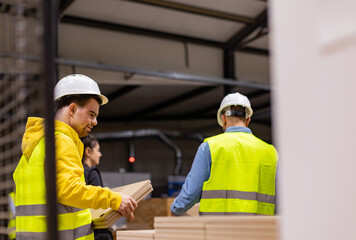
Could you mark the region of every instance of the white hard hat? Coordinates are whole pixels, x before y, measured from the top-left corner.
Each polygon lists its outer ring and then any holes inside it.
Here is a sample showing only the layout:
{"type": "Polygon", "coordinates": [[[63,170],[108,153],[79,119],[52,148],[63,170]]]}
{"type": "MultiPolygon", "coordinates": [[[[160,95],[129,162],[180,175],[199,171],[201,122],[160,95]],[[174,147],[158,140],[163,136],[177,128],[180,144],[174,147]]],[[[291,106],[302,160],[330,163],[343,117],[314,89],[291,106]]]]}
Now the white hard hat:
{"type": "Polygon", "coordinates": [[[69,95],[86,94],[90,94],[97,95],[102,101],[101,105],[108,103],[108,98],[101,94],[100,90],[97,83],[92,79],[84,75],[80,74],[72,74],[62,78],[56,85],[54,89],[54,100],[56,100],[64,96],[69,95]]]}
{"type": "Polygon", "coordinates": [[[220,126],[223,126],[223,121],[221,117],[222,112],[226,107],[233,106],[240,106],[245,107],[246,111],[246,118],[250,118],[252,116],[253,112],[250,102],[247,97],[237,92],[236,93],[232,93],[225,96],[220,105],[220,107],[217,113],[217,119],[220,126]]]}

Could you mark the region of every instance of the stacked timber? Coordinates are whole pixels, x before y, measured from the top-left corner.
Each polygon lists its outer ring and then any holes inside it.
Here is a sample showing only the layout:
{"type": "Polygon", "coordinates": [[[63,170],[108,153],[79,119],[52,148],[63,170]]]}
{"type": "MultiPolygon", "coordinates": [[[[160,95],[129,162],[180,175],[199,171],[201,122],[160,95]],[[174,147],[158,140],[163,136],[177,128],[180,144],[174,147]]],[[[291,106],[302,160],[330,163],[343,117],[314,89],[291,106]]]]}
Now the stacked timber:
{"type": "Polygon", "coordinates": [[[193,217],[185,216],[183,217],[155,217],[154,221],[154,225],[156,232],[155,236],[155,240],[171,239],[174,240],[182,239],[189,240],[205,240],[205,228],[203,220],[202,222],[202,217],[193,217]]]}
{"type": "Polygon", "coordinates": [[[232,219],[226,218],[214,222],[210,221],[205,224],[205,228],[206,240],[218,240],[222,239],[229,240],[235,239],[248,240],[279,240],[278,217],[261,216],[251,217],[244,217],[233,217],[232,219]]]}
{"type": "Polygon", "coordinates": [[[117,235],[116,239],[119,240],[154,240],[155,230],[125,230],[123,231],[117,231],[117,235]]]}
{"type": "MultiPolygon", "coordinates": [[[[126,194],[130,196],[138,203],[145,197],[153,190],[150,180],[147,180],[127,185],[120,187],[111,189],[112,191],[117,192],[121,192],[126,194]]],[[[110,208],[108,209],[91,209],[92,216],[94,229],[108,228],[116,222],[121,216],[119,212],[110,208]]]]}
{"type": "Polygon", "coordinates": [[[171,240],[186,239],[214,240],[223,239],[252,240],[278,240],[279,236],[278,229],[279,217],[271,216],[205,216],[203,217],[156,217],[154,223],[155,231],[155,240],[164,240],[173,239],[171,240]]]}

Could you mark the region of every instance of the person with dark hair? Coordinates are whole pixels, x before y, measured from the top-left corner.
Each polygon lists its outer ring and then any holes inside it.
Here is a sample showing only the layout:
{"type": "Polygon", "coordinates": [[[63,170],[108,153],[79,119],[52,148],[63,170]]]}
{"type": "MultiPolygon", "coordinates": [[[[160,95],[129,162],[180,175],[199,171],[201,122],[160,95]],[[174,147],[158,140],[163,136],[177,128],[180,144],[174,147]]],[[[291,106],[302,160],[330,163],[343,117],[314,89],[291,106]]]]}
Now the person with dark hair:
{"type": "Polygon", "coordinates": [[[236,92],[225,96],[217,113],[217,119],[219,124],[223,129],[224,133],[208,138],[199,147],[195,157],[190,171],[187,177],[180,193],[171,205],[171,209],[172,215],[182,215],[196,203],[200,201],[199,212],[200,215],[275,215],[276,197],[276,176],[278,157],[276,149],[271,145],[254,136],[248,127],[253,113],[250,102],[246,96],[236,92]]]}
{"type": "MultiPolygon", "coordinates": [[[[98,141],[93,135],[89,135],[82,139],[84,146],[84,152],[82,161],[84,170],[85,181],[87,185],[99,186],[104,187],[100,172],[96,167],[99,163],[102,155],[100,151],[100,146],[98,141]]],[[[94,229],[95,240],[112,240],[113,238],[110,230],[106,228],[107,229],[94,229]]]]}
{"type": "MultiPolygon", "coordinates": [[[[84,146],[80,139],[88,135],[96,124],[100,106],[105,104],[109,101],[101,92],[96,82],[89,77],[79,74],[72,74],[61,79],[55,86],[54,95],[56,108],[55,123],[55,134],[56,170],[58,235],[60,240],[94,240],[91,212],[89,208],[100,209],[111,208],[118,211],[123,216],[133,216],[133,211],[137,206],[136,201],[126,194],[113,192],[108,188],[89,185],[85,183],[82,161],[84,146]]],[[[46,185],[44,167],[45,151],[44,128],[44,118],[29,117],[22,142],[22,150],[23,154],[13,174],[16,186],[16,238],[25,240],[46,239],[47,224],[46,219],[46,185]]]]}
{"type": "Polygon", "coordinates": [[[103,184],[101,176],[99,171],[96,167],[99,163],[100,162],[100,158],[102,155],[100,151],[100,147],[99,143],[95,137],[91,135],[89,135],[82,139],[82,141],[84,145],[84,152],[82,160],[84,171],[85,180],[88,185],[99,186],[103,187],[103,184]]]}

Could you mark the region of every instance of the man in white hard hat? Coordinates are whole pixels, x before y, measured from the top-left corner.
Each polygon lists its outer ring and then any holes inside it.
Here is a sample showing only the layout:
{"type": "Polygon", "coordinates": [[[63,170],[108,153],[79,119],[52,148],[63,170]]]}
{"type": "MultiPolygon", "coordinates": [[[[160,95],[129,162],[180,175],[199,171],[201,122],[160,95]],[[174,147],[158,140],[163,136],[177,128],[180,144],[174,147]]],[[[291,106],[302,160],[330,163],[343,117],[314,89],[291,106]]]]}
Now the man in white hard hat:
{"type": "MultiPolygon", "coordinates": [[[[137,203],[127,195],[113,192],[109,189],[85,184],[83,167],[81,161],[83,154],[83,144],[80,139],[88,134],[97,123],[100,105],[106,104],[108,100],[100,91],[96,82],[87,76],[76,74],[72,74],[61,79],[57,84],[54,90],[56,108],[55,123],[56,158],[57,196],[58,200],[58,230],[59,238],[65,240],[79,239],[94,240],[90,208],[101,209],[111,208],[118,211],[124,216],[132,215],[132,211],[137,207],[137,203]]],[[[46,239],[46,186],[44,174],[45,145],[44,138],[44,120],[41,118],[29,117],[22,143],[22,150],[23,154],[14,173],[14,178],[16,185],[16,238],[23,239],[46,239]]]]}
{"type": "Polygon", "coordinates": [[[180,215],[184,213],[196,203],[200,201],[199,211],[200,215],[255,215],[259,214],[266,215],[274,215],[275,211],[275,180],[277,164],[277,152],[273,146],[264,142],[253,135],[251,131],[248,127],[253,113],[250,102],[247,97],[239,93],[233,93],[227,95],[222,101],[219,109],[217,113],[217,119],[220,126],[222,126],[224,133],[206,139],[200,146],[197,152],[190,171],[180,193],[171,205],[171,209],[172,215],[180,215]]]}

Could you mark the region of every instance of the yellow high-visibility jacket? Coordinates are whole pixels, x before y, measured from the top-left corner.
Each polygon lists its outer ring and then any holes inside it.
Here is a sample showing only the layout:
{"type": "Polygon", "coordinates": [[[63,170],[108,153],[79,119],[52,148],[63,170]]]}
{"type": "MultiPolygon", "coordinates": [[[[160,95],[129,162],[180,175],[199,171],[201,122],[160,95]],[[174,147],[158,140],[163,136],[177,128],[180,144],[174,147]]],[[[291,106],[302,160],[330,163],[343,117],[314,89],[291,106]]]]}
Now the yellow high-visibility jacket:
{"type": "MultiPolygon", "coordinates": [[[[83,145],[79,138],[77,133],[68,125],[59,121],[55,121],[56,159],[57,195],[59,204],[58,207],[58,225],[59,235],[61,239],[94,239],[92,232],[91,221],[91,215],[88,208],[111,208],[117,210],[121,203],[121,195],[113,192],[109,189],[85,184],[84,177],[84,170],[81,162],[83,151],[83,145]]],[[[44,130],[43,119],[30,117],[28,120],[22,143],[22,147],[23,155],[14,173],[14,178],[16,185],[16,231],[17,235],[23,239],[45,239],[46,226],[45,217],[45,206],[46,200],[45,196],[44,161],[45,154],[44,137],[44,130]]]]}
{"type": "Polygon", "coordinates": [[[256,137],[252,134],[243,132],[228,132],[206,139],[209,145],[212,159],[210,178],[204,182],[202,194],[200,202],[200,210],[201,215],[218,215],[253,214],[274,215],[275,207],[275,180],[277,164],[277,152],[273,146],[264,142],[256,137]]]}

